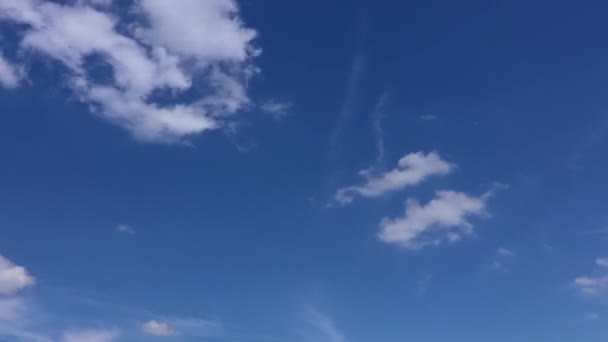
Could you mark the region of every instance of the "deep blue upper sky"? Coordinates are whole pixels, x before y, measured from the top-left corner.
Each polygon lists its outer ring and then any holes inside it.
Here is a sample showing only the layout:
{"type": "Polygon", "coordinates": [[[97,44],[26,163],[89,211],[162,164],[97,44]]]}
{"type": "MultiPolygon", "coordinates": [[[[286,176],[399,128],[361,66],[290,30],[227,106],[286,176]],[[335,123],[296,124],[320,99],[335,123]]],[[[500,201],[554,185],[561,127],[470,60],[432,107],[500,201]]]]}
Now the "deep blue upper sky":
{"type": "MultiPolygon", "coordinates": [[[[240,1],[226,18],[211,4],[199,21],[211,20],[200,33],[203,49],[224,31],[213,31],[215,20],[240,21],[238,30],[253,29],[258,35],[237,45],[260,49],[239,60],[237,50],[216,50],[217,58],[165,41],[152,29],[140,35],[127,26],[150,14],[149,28],[158,25],[151,8],[122,0],[105,5],[87,1],[27,1],[46,24],[19,19],[12,0],[0,0],[0,57],[17,71],[18,84],[0,86],[0,255],[11,263],[0,267],[0,340],[45,342],[168,341],[222,341],[365,342],[508,341],[603,342],[608,334],[604,321],[608,315],[608,181],[608,96],[607,4],[601,1],[405,1],[240,1]],[[149,57],[158,45],[175,55],[192,84],[187,90],[165,91],[175,83],[144,90],[133,84],[144,71],[121,83],[119,55],[111,55],[121,44],[90,48],[82,42],[82,67],[86,72],[86,90],[75,86],[76,68],[52,53],[56,41],[28,42],[26,36],[51,31],[58,11],[85,8],[116,19],[115,34],[129,37],[149,57]],[[111,107],[131,100],[173,110],[176,105],[191,106],[197,114],[185,132],[171,125],[154,132],[157,112],[111,107]],[[205,102],[223,91],[211,70],[238,81],[248,96],[232,111],[224,104],[205,102]],[[416,170],[418,166],[397,166],[399,159],[416,154],[423,159],[420,179],[400,181],[384,177],[392,172],[416,170]],[[100,100],[93,90],[98,84],[118,89],[120,97],[100,100]],[[433,209],[442,189],[467,196],[433,209]],[[34,282],[10,283],[17,264],[34,282]],[[435,154],[449,171],[429,171],[430,156],[435,154]],[[197,130],[196,123],[210,119],[217,127],[197,130]],[[484,208],[457,209],[470,199],[484,208]],[[340,188],[351,196],[345,203],[338,200],[340,188]],[[284,114],[263,105],[270,103],[285,107],[284,114]],[[419,202],[420,216],[408,199],[419,202]],[[245,75],[253,66],[260,70],[252,76],[245,75]],[[373,181],[387,181],[384,191],[373,181]],[[388,237],[389,225],[399,232],[388,237]]],[[[76,31],[94,30],[74,19],[76,31]]],[[[98,34],[87,37],[91,41],[103,41],[98,34]]]]}

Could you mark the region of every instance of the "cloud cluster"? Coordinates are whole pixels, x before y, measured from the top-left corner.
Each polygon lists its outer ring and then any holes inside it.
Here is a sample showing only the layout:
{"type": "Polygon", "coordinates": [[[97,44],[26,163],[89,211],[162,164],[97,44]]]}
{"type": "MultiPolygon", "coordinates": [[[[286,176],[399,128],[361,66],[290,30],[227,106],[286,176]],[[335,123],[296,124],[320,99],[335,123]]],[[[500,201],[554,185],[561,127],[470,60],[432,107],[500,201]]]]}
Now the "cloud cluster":
{"type": "Polygon", "coordinates": [[[582,293],[580,294],[591,296],[596,295],[605,290],[608,289],[608,274],[606,274],[606,269],[608,269],[608,258],[598,258],[594,261],[598,269],[597,269],[594,275],[586,276],[582,276],[575,278],[574,282],[574,286],[582,293]]]}
{"type": "MultiPolygon", "coordinates": [[[[135,12],[128,21],[113,11],[111,0],[73,1],[66,4],[40,0],[3,0],[0,4],[0,21],[13,23],[21,32],[20,49],[60,63],[68,72],[68,83],[83,102],[89,105],[99,116],[127,130],[138,140],[150,142],[178,142],[205,131],[224,127],[238,111],[248,108],[251,103],[246,90],[247,81],[259,71],[251,61],[261,52],[252,45],[257,32],[245,27],[239,17],[238,8],[234,0],[180,0],[179,4],[171,0],[133,0],[129,7],[135,12]]],[[[18,69],[0,57],[0,82],[7,87],[16,87],[19,82],[18,69]]]]}
{"type": "Polygon", "coordinates": [[[381,230],[379,236],[382,241],[397,244],[409,249],[418,249],[430,245],[439,245],[443,241],[454,242],[473,233],[473,225],[468,221],[468,217],[481,215],[485,212],[487,195],[483,195],[479,197],[470,196],[462,192],[450,191],[438,191],[434,199],[423,205],[412,199],[407,200],[405,213],[402,217],[382,219],[380,226],[381,230]]]}
{"type": "Polygon", "coordinates": [[[343,188],[337,191],[334,198],[337,202],[344,205],[353,201],[355,195],[359,195],[365,197],[377,197],[390,192],[401,190],[409,186],[417,185],[432,176],[445,175],[451,172],[454,166],[443,159],[438,153],[434,152],[426,154],[422,152],[415,152],[403,156],[398,162],[397,166],[391,170],[377,175],[366,170],[359,173],[365,178],[365,184],[343,188]]]}
{"type": "MultiPolygon", "coordinates": [[[[384,242],[398,245],[407,249],[416,250],[428,246],[437,246],[446,241],[452,243],[474,234],[474,227],[469,219],[486,215],[486,203],[496,190],[509,187],[503,184],[495,183],[489,191],[477,196],[458,191],[447,190],[435,191],[435,197],[425,204],[411,198],[406,200],[405,211],[402,216],[393,218],[385,217],[380,221],[379,239],[384,242]]],[[[377,172],[374,167],[358,172],[365,178],[364,184],[341,188],[334,194],[334,201],[343,205],[349,204],[357,196],[376,198],[388,193],[399,191],[411,186],[417,185],[434,176],[448,175],[457,166],[445,160],[436,152],[414,152],[403,156],[398,162],[396,167],[386,172],[377,172]]],[[[503,257],[512,252],[506,249],[501,249],[497,252],[503,257]]]]}

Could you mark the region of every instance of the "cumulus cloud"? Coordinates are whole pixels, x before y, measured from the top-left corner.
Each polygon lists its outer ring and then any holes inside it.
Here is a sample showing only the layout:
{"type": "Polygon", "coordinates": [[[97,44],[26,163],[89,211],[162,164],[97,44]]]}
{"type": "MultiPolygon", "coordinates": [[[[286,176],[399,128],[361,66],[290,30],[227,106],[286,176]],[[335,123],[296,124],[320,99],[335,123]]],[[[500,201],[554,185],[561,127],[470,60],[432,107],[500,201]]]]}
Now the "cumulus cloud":
{"type": "Polygon", "coordinates": [[[16,88],[19,84],[21,80],[22,76],[19,68],[7,61],[2,53],[0,53],[0,85],[6,88],[16,88]]]}
{"type": "Polygon", "coordinates": [[[120,334],[117,330],[107,329],[91,329],[89,330],[78,330],[68,331],[63,334],[62,342],[110,342],[114,341],[118,338],[120,334]]]}
{"type": "Polygon", "coordinates": [[[16,293],[18,291],[35,283],[35,278],[29,274],[25,268],[14,264],[4,257],[0,255],[0,295],[8,295],[16,293]]]}
{"type": "Polygon", "coordinates": [[[375,174],[366,169],[360,173],[365,179],[364,185],[346,187],[337,191],[334,198],[339,204],[347,204],[351,202],[356,194],[365,197],[377,197],[390,192],[400,190],[406,187],[415,185],[420,183],[432,176],[441,175],[445,175],[451,172],[454,166],[441,158],[439,154],[435,152],[426,154],[422,152],[409,153],[400,159],[396,168],[387,172],[379,174],[375,174]]]}
{"type": "Polygon", "coordinates": [[[384,218],[380,224],[381,231],[379,236],[382,241],[399,245],[409,249],[418,249],[430,245],[439,245],[444,241],[455,242],[474,233],[474,227],[467,219],[473,216],[480,216],[485,213],[486,203],[490,193],[477,197],[471,196],[461,192],[449,191],[438,191],[435,198],[424,205],[415,200],[410,199],[406,203],[406,208],[404,216],[396,218],[384,218]]]}
{"type": "MultiPolygon", "coordinates": [[[[251,102],[247,94],[247,81],[258,72],[251,60],[261,52],[252,45],[257,32],[245,27],[240,18],[237,3],[232,0],[185,0],[177,2],[166,0],[140,0],[132,2],[132,6],[142,19],[137,21],[128,21],[108,11],[112,1],[91,0],[65,4],[40,0],[3,0],[0,4],[0,20],[20,24],[14,28],[22,31],[21,48],[56,61],[66,67],[69,84],[83,102],[91,106],[92,110],[104,119],[127,130],[138,140],[149,142],[179,142],[201,132],[221,128],[235,118],[234,114],[249,107],[251,102]],[[109,67],[109,76],[103,79],[93,74],[92,59],[96,61],[95,65],[109,67]]],[[[11,75],[3,70],[0,62],[0,74],[11,75]]]]}
{"type": "Polygon", "coordinates": [[[174,329],[170,327],[168,323],[152,320],[143,324],[141,328],[142,332],[153,335],[162,336],[173,336],[178,334],[174,329]]]}

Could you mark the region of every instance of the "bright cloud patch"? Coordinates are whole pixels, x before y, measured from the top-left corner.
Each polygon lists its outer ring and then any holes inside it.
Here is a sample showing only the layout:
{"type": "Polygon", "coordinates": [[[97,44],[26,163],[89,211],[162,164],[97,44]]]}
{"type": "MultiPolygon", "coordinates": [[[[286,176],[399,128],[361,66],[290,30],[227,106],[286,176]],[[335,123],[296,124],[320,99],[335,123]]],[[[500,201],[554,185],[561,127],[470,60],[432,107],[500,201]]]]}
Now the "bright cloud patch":
{"type": "Polygon", "coordinates": [[[502,247],[501,247],[497,250],[497,254],[500,256],[505,257],[514,257],[515,255],[516,254],[512,251],[506,248],[502,247]]]}
{"type": "Polygon", "coordinates": [[[596,261],[596,265],[602,267],[608,267],[608,258],[597,258],[596,261]]]}
{"type": "Polygon", "coordinates": [[[469,217],[482,215],[485,211],[486,203],[489,193],[479,197],[473,197],[460,192],[450,191],[438,191],[435,198],[423,206],[416,200],[408,200],[406,204],[405,216],[397,218],[384,218],[381,222],[380,239],[385,242],[397,244],[409,249],[418,249],[430,245],[439,245],[443,240],[454,242],[473,233],[473,225],[468,221],[469,217]]]}
{"type": "Polygon", "coordinates": [[[0,295],[7,295],[12,294],[26,287],[34,284],[35,280],[27,271],[25,268],[16,265],[4,257],[0,256],[0,295]]]}
{"type": "Polygon", "coordinates": [[[162,336],[172,336],[178,334],[175,330],[170,327],[168,323],[153,320],[147,322],[142,325],[141,329],[144,333],[153,335],[162,336]]]}
{"type": "Polygon", "coordinates": [[[110,342],[114,341],[119,337],[119,333],[114,330],[87,330],[69,331],[65,333],[63,337],[62,342],[110,342]]]}
{"type": "Polygon", "coordinates": [[[290,114],[291,105],[290,103],[280,102],[276,100],[271,99],[263,103],[260,107],[262,111],[272,116],[276,120],[280,120],[286,117],[290,114]]]}
{"type": "Polygon", "coordinates": [[[400,159],[396,168],[385,173],[379,174],[372,174],[366,170],[359,173],[366,179],[365,184],[358,186],[353,186],[341,189],[335,194],[335,199],[338,203],[345,204],[350,203],[355,195],[359,195],[365,197],[377,197],[389,192],[400,190],[408,186],[419,184],[431,176],[440,175],[445,175],[451,172],[454,166],[441,158],[439,154],[432,152],[425,155],[423,152],[409,153],[400,159]]]}
{"type": "Polygon", "coordinates": [[[0,85],[7,88],[14,88],[18,86],[21,79],[21,74],[18,69],[7,61],[0,52],[0,85]]]}
{"type": "Polygon", "coordinates": [[[597,294],[602,290],[608,287],[608,276],[593,277],[589,276],[582,276],[584,277],[579,277],[574,280],[574,284],[583,294],[588,295],[593,295],[597,294]]]}
{"type": "MultiPolygon", "coordinates": [[[[130,4],[142,20],[128,22],[110,12],[110,1],[79,1],[72,5],[40,0],[3,0],[0,4],[0,20],[20,25],[14,27],[22,31],[21,49],[55,60],[67,68],[70,85],[84,103],[88,103],[99,116],[127,130],[137,139],[150,142],[177,142],[204,131],[220,128],[229,123],[235,113],[250,106],[251,102],[246,91],[246,81],[258,71],[250,60],[260,53],[252,44],[257,32],[244,26],[239,17],[238,8],[234,0],[184,1],[154,0],[134,1],[130,4]],[[94,72],[101,67],[108,67],[109,77],[101,78],[94,72]]],[[[0,81],[7,86],[18,84],[17,74],[4,59],[0,59],[0,81]]]]}

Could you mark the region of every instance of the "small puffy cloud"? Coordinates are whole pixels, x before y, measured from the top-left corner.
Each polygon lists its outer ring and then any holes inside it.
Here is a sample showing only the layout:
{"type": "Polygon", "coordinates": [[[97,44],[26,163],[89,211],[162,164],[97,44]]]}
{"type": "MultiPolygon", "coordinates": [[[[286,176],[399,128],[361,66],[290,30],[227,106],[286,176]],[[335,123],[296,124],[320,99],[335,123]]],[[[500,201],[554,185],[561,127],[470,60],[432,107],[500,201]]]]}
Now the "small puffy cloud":
{"type": "Polygon", "coordinates": [[[92,329],[88,330],[76,330],[66,331],[63,335],[62,342],[111,342],[116,341],[120,334],[117,330],[109,329],[92,329]]]}
{"type": "Polygon", "coordinates": [[[409,249],[418,249],[430,245],[440,245],[442,241],[455,242],[473,233],[475,227],[468,221],[468,217],[479,216],[485,214],[486,201],[491,194],[487,193],[479,197],[470,196],[462,192],[448,191],[438,191],[435,198],[424,205],[415,200],[410,199],[406,203],[406,208],[404,216],[396,218],[384,218],[380,224],[381,230],[379,236],[382,241],[399,245],[409,249]]]}
{"type": "Polygon", "coordinates": [[[178,334],[174,329],[170,327],[168,323],[152,320],[143,324],[141,328],[142,332],[152,335],[163,336],[173,336],[178,334]]]}
{"type": "Polygon", "coordinates": [[[432,176],[441,175],[445,175],[451,172],[454,166],[441,158],[439,154],[435,152],[426,154],[422,152],[409,153],[400,159],[396,168],[381,174],[374,174],[367,170],[359,172],[365,179],[364,185],[346,187],[338,190],[334,197],[337,202],[341,204],[347,204],[351,202],[356,194],[365,197],[377,197],[387,193],[397,191],[409,186],[417,185],[432,176]]]}
{"type": "Polygon", "coordinates": [[[126,234],[130,235],[134,235],[136,234],[136,230],[132,227],[130,225],[122,224],[118,224],[115,229],[116,229],[117,232],[126,234]]]}
{"type": "Polygon", "coordinates": [[[4,257],[0,255],[0,295],[8,295],[16,293],[18,291],[35,283],[35,278],[29,274],[25,268],[14,264],[4,257]]]}
{"type": "Polygon", "coordinates": [[[13,65],[5,59],[2,53],[0,53],[0,85],[6,88],[14,88],[18,87],[21,80],[22,79],[22,75],[18,67],[13,65]]]}
{"type": "Polygon", "coordinates": [[[281,102],[272,99],[265,102],[260,105],[260,109],[264,112],[271,115],[275,120],[280,120],[290,115],[291,103],[281,102]]]}
{"type": "Polygon", "coordinates": [[[595,261],[596,265],[600,267],[608,267],[608,258],[597,258],[595,261]]]}
{"type": "MultiPolygon", "coordinates": [[[[235,113],[250,108],[251,102],[247,94],[247,81],[260,72],[251,61],[261,52],[252,45],[257,31],[245,27],[239,15],[239,10],[235,0],[180,0],[132,0],[130,7],[136,15],[120,15],[110,10],[111,0],[77,0],[63,4],[42,0],[1,0],[0,5],[0,21],[11,23],[21,38],[20,45],[22,50],[57,62],[65,67],[68,84],[82,102],[90,106],[96,115],[130,132],[133,137],[143,142],[179,143],[196,134],[225,127],[235,120],[235,113]],[[109,68],[106,77],[98,78],[89,64],[92,57],[109,68]]],[[[0,82],[6,86],[18,84],[16,69],[2,59],[0,63],[0,82]]]]}
{"type": "Polygon", "coordinates": [[[596,313],[591,313],[586,316],[586,320],[593,321],[599,319],[600,315],[596,313]]]}
{"type": "Polygon", "coordinates": [[[514,257],[515,255],[515,253],[507,248],[502,247],[498,249],[497,252],[498,255],[504,257],[514,257]]]}

